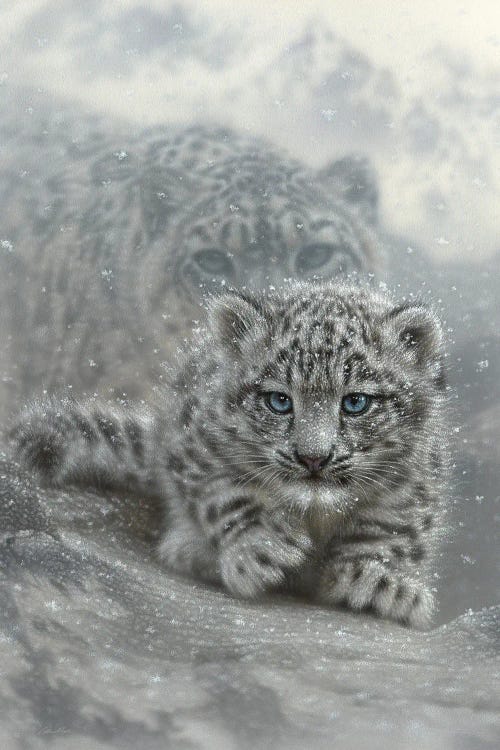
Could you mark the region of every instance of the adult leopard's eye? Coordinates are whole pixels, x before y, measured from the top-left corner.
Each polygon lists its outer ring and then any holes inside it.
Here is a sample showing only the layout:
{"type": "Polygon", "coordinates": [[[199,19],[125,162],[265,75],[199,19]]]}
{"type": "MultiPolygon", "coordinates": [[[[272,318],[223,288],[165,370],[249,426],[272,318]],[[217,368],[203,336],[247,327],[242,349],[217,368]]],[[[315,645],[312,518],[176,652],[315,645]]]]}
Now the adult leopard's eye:
{"type": "Polygon", "coordinates": [[[272,412],[282,415],[290,413],[293,409],[293,403],[291,398],[285,393],[272,391],[265,394],[264,397],[265,403],[272,412]]]}
{"type": "Polygon", "coordinates": [[[369,407],[373,398],[367,394],[359,393],[353,393],[345,396],[342,400],[342,410],[349,415],[358,415],[364,413],[369,407]]]}
{"type": "Polygon", "coordinates": [[[205,273],[218,276],[229,277],[233,274],[233,263],[224,252],[216,249],[206,249],[198,251],[193,255],[193,259],[201,270],[205,273]]]}
{"type": "Polygon", "coordinates": [[[296,270],[301,274],[316,270],[322,267],[331,259],[334,249],[332,245],[325,243],[318,243],[305,246],[298,252],[295,260],[296,270]]]}

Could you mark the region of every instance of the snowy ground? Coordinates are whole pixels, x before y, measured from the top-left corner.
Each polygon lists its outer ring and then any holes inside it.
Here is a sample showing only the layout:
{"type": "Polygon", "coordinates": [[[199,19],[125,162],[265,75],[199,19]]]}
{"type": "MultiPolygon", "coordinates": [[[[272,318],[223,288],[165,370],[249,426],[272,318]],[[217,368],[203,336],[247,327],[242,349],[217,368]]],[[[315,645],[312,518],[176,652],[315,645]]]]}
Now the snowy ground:
{"type": "Polygon", "coordinates": [[[480,750],[494,747],[499,731],[498,607],[467,614],[429,633],[412,632],[388,623],[286,600],[255,604],[237,602],[222,593],[166,575],[155,563],[145,536],[156,510],[144,506],[138,519],[136,503],[91,494],[40,492],[9,465],[1,462],[0,523],[4,532],[0,545],[0,563],[7,585],[0,588],[1,709],[0,742],[6,750],[54,748],[65,750],[129,749],[216,750],[332,748],[352,749],[398,747],[407,750],[480,750]],[[8,503],[12,496],[18,497],[15,510],[8,503]]]}
{"type": "MultiPolygon", "coordinates": [[[[0,745],[6,748],[232,748],[331,747],[351,749],[379,747],[469,749],[496,747],[500,736],[498,646],[498,588],[499,384],[498,153],[498,10],[494,1],[470,3],[319,2],[170,2],[26,0],[3,9],[0,36],[0,95],[12,96],[18,86],[39,88],[37,101],[75,102],[83,111],[138,125],[211,121],[265,135],[315,166],[352,150],[370,155],[380,178],[383,224],[406,263],[409,248],[421,248],[432,261],[424,281],[442,301],[450,327],[450,370],[457,397],[456,481],[450,517],[453,532],[443,554],[437,586],[441,603],[437,629],[428,634],[412,633],[387,624],[290,602],[242,605],[217,592],[166,576],[151,556],[151,531],[156,525],[156,509],[144,508],[143,518],[132,521],[127,501],[90,495],[40,492],[6,462],[0,468],[0,569],[6,573],[0,589],[0,745]]],[[[23,115],[36,121],[36,105],[23,115]]]]}

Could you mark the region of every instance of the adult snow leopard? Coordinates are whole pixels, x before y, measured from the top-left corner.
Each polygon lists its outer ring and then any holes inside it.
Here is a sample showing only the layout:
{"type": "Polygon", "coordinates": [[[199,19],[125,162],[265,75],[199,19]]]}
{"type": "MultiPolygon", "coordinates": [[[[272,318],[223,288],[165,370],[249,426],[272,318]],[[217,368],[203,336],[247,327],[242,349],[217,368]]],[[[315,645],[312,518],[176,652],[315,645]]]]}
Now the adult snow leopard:
{"type": "Polygon", "coordinates": [[[264,140],[214,127],[158,128],[114,137],[105,134],[102,123],[57,113],[29,117],[29,132],[24,135],[17,121],[9,131],[2,125],[2,171],[0,175],[1,303],[0,351],[4,354],[1,384],[6,391],[0,401],[24,400],[35,389],[60,387],[74,392],[140,396],[162,375],[162,362],[203,312],[200,303],[203,293],[219,291],[226,285],[264,287],[287,278],[330,277],[344,271],[373,269],[379,263],[373,230],[378,192],[366,161],[346,158],[317,172],[278,150],[264,140]]]}
{"type": "Polygon", "coordinates": [[[433,611],[433,596],[428,584],[429,564],[441,526],[446,481],[445,396],[442,331],[435,313],[418,303],[395,304],[389,297],[371,289],[339,283],[303,283],[264,295],[234,291],[212,302],[207,330],[196,333],[191,350],[157,408],[70,400],[35,403],[23,413],[12,432],[16,457],[50,483],[119,486],[159,495],[166,505],[168,524],[159,552],[171,568],[223,584],[234,595],[250,598],[277,588],[297,590],[317,601],[375,613],[410,625],[426,625],[433,611]]]}

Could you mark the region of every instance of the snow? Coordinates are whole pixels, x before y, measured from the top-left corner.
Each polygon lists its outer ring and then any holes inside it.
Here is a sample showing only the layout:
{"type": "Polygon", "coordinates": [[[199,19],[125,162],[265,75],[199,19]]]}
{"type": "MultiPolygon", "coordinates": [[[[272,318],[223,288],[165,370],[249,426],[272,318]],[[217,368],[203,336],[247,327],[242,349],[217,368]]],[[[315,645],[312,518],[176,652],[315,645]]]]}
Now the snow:
{"type": "MultiPolygon", "coordinates": [[[[441,609],[432,632],[411,632],[387,623],[282,598],[257,604],[241,603],[215,590],[171,576],[159,567],[146,535],[161,522],[146,502],[137,526],[129,521],[134,499],[38,489],[4,458],[0,463],[0,739],[1,747],[60,748],[274,748],[381,748],[474,750],[498,745],[500,697],[498,592],[499,406],[498,156],[494,119],[498,88],[498,40],[495,36],[496,4],[485,0],[462,7],[453,2],[407,4],[358,2],[269,4],[263,0],[139,3],[135,0],[89,3],[36,0],[10,4],[2,20],[0,87],[3,113],[20,90],[14,130],[30,127],[39,139],[45,132],[47,111],[57,124],[68,111],[98,113],[135,131],[156,123],[209,121],[264,135],[313,165],[347,153],[368,153],[380,178],[382,220],[387,233],[387,278],[375,282],[410,298],[419,294],[439,301],[449,324],[449,364],[453,406],[456,484],[449,514],[450,531],[434,575],[441,609]],[[22,89],[29,80],[35,92],[22,89]]],[[[4,228],[0,242],[0,270],[7,280],[17,259],[17,237],[4,228]]],[[[0,345],[3,412],[11,408],[10,390],[19,374],[6,371],[11,337],[0,345]]],[[[24,182],[31,177],[26,151],[13,154],[0,142],[0,156],[24,182]]],[[[94,269],[110,294],[118,280],[103,259],[94,269]]],[[[113,153],[117,170],[132,160],[119,140],[113,153]]],[[[33,207],[47,220],[55,206],[33,207]]],[[[86,358],[85,370],[99,370],[98,359],[86,358]]],[[[71,238],[73,226],[64,224],[59,232],[71,238]]],[[[227,197],[231,215],[243,211],[227,197]]],[[[171,196],[157,191],[161,205],[171,196]]],[[[168,309],[162,319],[175,324],[168,309]]]]}

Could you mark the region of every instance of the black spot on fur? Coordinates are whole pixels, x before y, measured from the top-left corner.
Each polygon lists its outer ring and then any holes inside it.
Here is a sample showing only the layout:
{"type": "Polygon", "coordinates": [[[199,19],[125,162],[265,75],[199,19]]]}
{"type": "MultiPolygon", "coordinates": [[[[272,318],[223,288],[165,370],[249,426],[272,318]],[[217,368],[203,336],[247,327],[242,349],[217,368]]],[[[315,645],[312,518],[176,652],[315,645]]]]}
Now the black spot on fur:
{"type": "Polygon", "coordinates": [[[403,548],[399,545],[395,545],[391,547],[391,552],[395,558],[399,559],[403,559],[406,555],[406,553],[403,548]]]}
{"type": "Polygon", "coordinates": [[[260,526],[261,522],[256,512],[249,512],[248,518],[240,519],[238,524],[236,521],[225,524],[222,534],[225,535],[232,531],[231,537],[233,541],[237,539],[249,529],[253,527],[260,526]]]}
{"type": "Polygon", "coordinates": [[[209,523],[213,523],[217,520],[218,514],[217,507],[213,504],[209,504],[206,509],[206,518],[209,523]]]}
{"type": "Polygon", "coordinates": [[[360,531],[361,532],[349,534],[350,535],[342,537],[342,544],[346,545],[350,544],[354,544],[375,542],[379,542],[386,535],[378,533],[379,534],[370,534],[360,531]]]}
{"type": "Polygon", "coordinates": [[[419,606],[421,602],[421,596],[419,593],[415,593],[415,594],[412,600],[412,609],[413,609],[419,606]]]}
{"type": "Polygon", "coordinates": [[[406,594],[407,588],[405,584],[403,583],[399,583],[395,593],[394,598],[397,601],[403,599],[406,594]]]}
{"type": "Polygon", "coordinates": [[[257,553],[256,555],[256,559],[259,564],[263,566],[269,567],[272,566],[272,562],[268,555],[264,553],[257,553]]]}
{"type": "Polygon", "coordinates": [[[354,583],[355,582],[361,578],[364,569],[362,565],[358,564],[359,565],[355,565],[353,572],[351,581],[354,583]]]}
{"type": "Polygon", "coordinates": [[[115,452],[123,446],[123,440],[119,433],[119,428],[116,422],[110,417],[98,413],[95,416],[97,427],[107,442],[113,449],[115,452]]]}
{"type": "Polygon", "coordinates": [[[228,515],[232,513],[235,513],[240,510],[253,504],[253,499],[248,496],[240,496],[233,499],[223,506],[220,512],[220,516],[228,515]]]}
{"type": "Polygon", "coordinates": [[[87,442],[92,443],[97,441],[98,437],[96,432],[92,426],[89,420],[80,413],[75,413],[73,416],[74,421],[77,428],[80,433],[85,439],[87,442]]]}
{"type": "Polygon", "coordinates": [[[430,453],[430,459],[432,468],[436,471],[437,471],[441,470],[442,466],[442,461],[441,456],[437,450],[432,450],[430,453]]]}
{"type": "Polygon", "coordinates": [[[281,330],[281,335],[284,336],[288,334],[290,330],[291,326],[291,320],[289,315],[285,315],[282,321],[281,330]]]}
{"type": "Polygon", "coordinates": [[[417,483],[415,488],[415,492],[418,503],[422,506],[426,506],[431,505],[432,499],[427,489],[423,483],[417,483]]]}
{"type": "Polygon", "coordinates": [[[144,462],[144,454],[143,431],[141,426],[135,421],[131,419],[125,421],[124,429],[130,444],[135,459],[141,466],[144,462]]]}
{"type": "Polygon", "coordinates": [[[182,473],[186,467],[185,463],[179,455],[170,453],[167,456],[166,465],[168,469],[177,473],[182,473]]]}
{"type": "Polygon", "coordinates": [[[208,474],[208,473],[212,468],[212,463],[201,456],[199,454],[194,460],[198,467],[203,473],[208,474]]]}
{"type": "Polygon", "coordinates": [[[410,557],[414,562],[418,562],[424,559],[426,553],[423,545],[419,544],[412,545],[410,552],[410,557]]]}
{"type": "Polygon", "coordinates": [[[410,524],[395,524],[379,522],[377,525],[382,530],[392,535],[400,535],[407,536],[411,539],[416,539],[418,535],[416,528],[410,524]]]}
{"type": "Polygon", "coordinates": [[[423,528],[424,530],[428,530],[432,527],[433,523],[433,517],[430,513],[424,517],[423,522],[423,528]]]}
{"type": "Polygon", "coordinates": [[[62,446],[59,437],[55,438],[51,436],[47,436],[40,442],[31,445],[27,452],[29,463],[33,468],[39,470],[45,474],[51,474],[60,462],[63,452],[62,446]]]}
{"type": "Polygon", "coordinates": [[[191,423],[194,409],[198,402],[196,399],[186,399],[183,405],[180,415],[180,420],[184,427],[187,427],[191,423]]]}
{"type": "Polygon", "coordinates": [[[388,577],[386,576],[382,576],[377,583],[376,588],[376,593],[380,593],[388,589],[390,585],[390,582],[388,577]]]}

